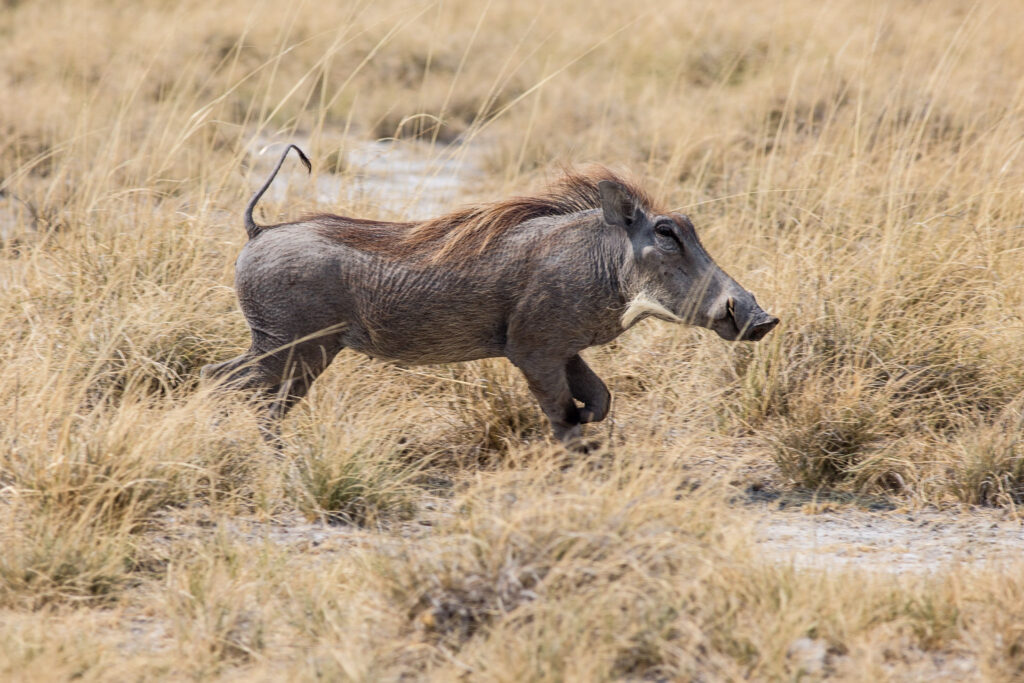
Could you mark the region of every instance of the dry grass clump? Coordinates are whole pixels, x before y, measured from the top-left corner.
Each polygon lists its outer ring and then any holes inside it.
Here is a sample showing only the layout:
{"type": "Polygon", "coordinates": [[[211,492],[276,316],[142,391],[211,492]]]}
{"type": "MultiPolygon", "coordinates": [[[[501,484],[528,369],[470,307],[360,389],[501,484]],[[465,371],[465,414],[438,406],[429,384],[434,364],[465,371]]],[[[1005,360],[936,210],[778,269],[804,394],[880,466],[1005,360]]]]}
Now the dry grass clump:
{"type": "Polygon", "coordinates": [[[980,420],[971,428],[964,429],[953,441],[950,467],[954,470],[948,477],[949,485],[958,499],[973,505],[997,505],[1014,506],[1024,502],[1024,445],[1021,441],[1021,417],[1018,408],[1014,408],[993,421],[980,420]]]}
{"type": "Polygon", "coordinates": [[[406,565],[393,579],[400,598],[410,605],[409,618],[425,639],[436,647],[461,649],[460,659],[483,676],[501,671],[513,676],[557,678],[605,670],[617,675],[654,674],[670,655],[661,649],[669,639],[693,637],[692,629],[680,634],[676,621],[685,618],[674,605],[664,603],[665,590],[692,595],[701,579],[713,573],[711,558],[730,540],[718,523],[722,515],[699,494],[682,500],[678,476],[655,476],[626,465],[589,474],[583,465],[566,470],[554,459],[535,460],[529,473],[515,473],[479,487],[456,499],[458,513],[445,530],[452,541],[430,553],[411,550],[406,565]],[[548,643],[538,651],[524,652],[540,643],[548,643]]]}
{"type": "MultiPolygon", "coordinates": [[[[79,415],[37,415],[45,421],[21,428],[0,457],[3,487],[1,526],[5,550],[1,562],[3,602],[40,606],[53,602],[85,603],[115,598],[118,592],[160,568],[164,559],[146,551],[144,539],[168,512],[196,504],[215,504],[226,511],[256,510],[267,504],[258,465],[267,450],[251,431],[251,425],[221,424],[222,435],[212,434],[213,411],[197,402],[177,410],[159,411],[139,400],[125,399],[115,411],[101,405],[79,415]],[[238,442],[224,436],[234,430],[238,442]]],[[[57,409],[73,405],[66,397],[54,396],[57,409]]]]}
{"type": "MultiPolygon", "coordinates": [[[[424,463],[403,458],[402,445],[397,438],[389,445],[378,439],[368,440],[365,432],[359,432],[360,443],[340,442],[336,435],[322,425],[314,425],[298,444],[286,450],[286,457],[291,461],[293,496],[298,509],[310,518],[336,523],[366,525],[389,519],[407,518],[412,514],[418,488],[415,484],[424,463]]],[[[387,432],[385,427],[378,433],[383,437],[387,432]]]]}
{"type": "Polygon", "coordinates": [[[453,454],[462,462],[470,463],[475,460],[484,466],[492,456],[501,456],[525,441],[544,439],[549,428],[543,414],[538,411],[521,375],[509,362],[503,359],[491,359],[477,363],[446,367],[442,372],[447,384],[443,389],[449,411],[457,416],[457,422],[445,436],[449,444],[462,444],[462,452],[453,454]]]}
{"type": "Polygon", "coordinates": [[[168,589],[164,608],[170,617],[171,626],[182,648],[197,655],[187,666],[195,676],[213,675],[260,657],[267,645],[267,614],[260,608],[268,596],[267,585],[258,580],[260,571],[248,569],[249,558],[223,539],[215,539],[191,562],[171,565],[167,573],[168,589]]]}
{"type": "Polygon", "coordinates": [[[821,393],[811,390],[801,393],[796,404],[789,408],[786,415],[773,430],[775,458],[783,474],[807,487],[833,486],[856,475],[869,460],[873,450],[886,447],[899,435],[893,420],[884,421],[889,405],[886,398],[841,378],[834,385],[826,380],[817,386],[829,387],[821,393]]]}
{"type": "Polygon", "coordinates": [[[12,520],[5,523],[2,533],[4,552],[0,562],[0,606],[34,610],[52,604],[62,602],[83,605],[94,605],[112,601],[118,592],[135,580],[132,575],[134,553],[125,531],[98,529],[86,520],[74,520],[62,523],[58,518],[47,516],[20,522],[12,520]]]}
{"type": "Polygon", "coordinates": [[[0,394],[0,679],[257,678],[582,680],[794,678],[1019,678],[1024,665],[1019,567],[952,567],[924,576],[809,571],[763,556],[747,524],[746,488],[868,494],[904,506],[992,505],[1015,519],[1024,494],[1021,441],[1024,251],[1024,47],[1014,30],[1024,18],[1016,3],[730,3],[472,3],[135,3],[87,1],[7,4],[0,22],[0,394]],[[644,178],[651,192],[692,216],[710,253],[784,322],[758,345],[729,345],[705,332],[647,322],[585,357],[615,394],[610,420],[586,429],[597,445],[584,457],[547,444],[547,425],[518,372],[503,359],[439,368],[398,368],[343,352],[268,444],[245,398],[198,385],[198,368],[238,354],[248,339],[231,284],[233,261],[244,241],[240,209],[267,169],[266,146],[300,142],[316,163],[313,177],[283,175],[260,207],[262,223],[289,219],[314,209],[390,219],[447,186],[441,177],[406,188],[395,205],[377,205],[358,193],[359,151],[379,137],[398,138],[402,150],[463,166],[467,200],[527,192],[571,163],[602,162],[644,178]]]}

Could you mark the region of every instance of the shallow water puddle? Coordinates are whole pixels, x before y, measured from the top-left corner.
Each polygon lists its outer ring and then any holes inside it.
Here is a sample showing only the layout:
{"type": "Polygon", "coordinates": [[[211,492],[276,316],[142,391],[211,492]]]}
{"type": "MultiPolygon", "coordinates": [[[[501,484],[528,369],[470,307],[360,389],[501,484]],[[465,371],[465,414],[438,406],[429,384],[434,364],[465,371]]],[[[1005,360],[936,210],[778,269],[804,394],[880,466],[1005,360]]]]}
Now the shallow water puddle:
{"type": "MultiPolygon", "coordinates": [[[[315,169],[317,203],[328,207],[349,204],[373,205],[404,219],[416,220],[427,218],[450,209],[470,181],[480,176],[478,149],[467,146],[435,147],[417,142],[347,140],[338,146],[343,161],[337,165],[346,172],[337,174],[325,167],[325,161],[310,157],[315,169]]],[[[292,191],[297,194],[310,193],[309,178],[299,164],[285,165],[268,194],[274,201],[284,201],[292,191]]],[[[283,151],[283,145],[264,141],[252,148],[260,173],[253,173],[252,182],[254,189],[258,188],[283,151]]],[[[306,151],[310,148],[307,141],[298,140],[297,144],[306,151]]]]}

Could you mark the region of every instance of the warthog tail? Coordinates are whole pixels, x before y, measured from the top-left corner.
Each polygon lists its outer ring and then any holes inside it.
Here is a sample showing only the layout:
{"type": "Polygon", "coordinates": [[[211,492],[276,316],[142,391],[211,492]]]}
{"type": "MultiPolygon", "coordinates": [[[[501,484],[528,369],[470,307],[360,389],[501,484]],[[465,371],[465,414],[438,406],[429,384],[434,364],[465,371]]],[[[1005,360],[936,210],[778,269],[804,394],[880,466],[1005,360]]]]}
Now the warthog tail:
{"type": "Polygon", "coordinates": [[[261,188],[257,191],[248,204],[244,214],[245,228],[249,238],[252,239],[258,235],[262,228],[255,223],[252,215],[256,205],[273,181],[284,162],[289,152],[293,149],[297,152],[302,162],[305,166],[308,172],[311,172],[311,163],[303,151],[297,146],[290,143],[283,153],[279,161],[267,180],[261,188]]]}

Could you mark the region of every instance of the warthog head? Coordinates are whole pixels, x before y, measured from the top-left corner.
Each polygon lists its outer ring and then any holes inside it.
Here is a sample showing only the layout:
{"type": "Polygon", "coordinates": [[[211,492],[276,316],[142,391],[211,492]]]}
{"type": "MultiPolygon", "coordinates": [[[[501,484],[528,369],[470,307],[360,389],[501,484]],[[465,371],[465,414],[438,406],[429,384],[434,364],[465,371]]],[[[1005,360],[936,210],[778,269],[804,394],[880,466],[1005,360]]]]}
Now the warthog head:
{"type": "Polygon", "coordinates": [[[726,340],[758,341],[767,335],[780,320],[761,309],[753,296],[719,267],[704,249],[689,218],[681,214],[649,215],[619,183],[603,180],[599,185],[605,222],[625,229],[633,250],[632,278],[637,292],[622,317],[622,323],[625,328],[641,317],[648,315],[671,321],[707,327],[726,340]]]}

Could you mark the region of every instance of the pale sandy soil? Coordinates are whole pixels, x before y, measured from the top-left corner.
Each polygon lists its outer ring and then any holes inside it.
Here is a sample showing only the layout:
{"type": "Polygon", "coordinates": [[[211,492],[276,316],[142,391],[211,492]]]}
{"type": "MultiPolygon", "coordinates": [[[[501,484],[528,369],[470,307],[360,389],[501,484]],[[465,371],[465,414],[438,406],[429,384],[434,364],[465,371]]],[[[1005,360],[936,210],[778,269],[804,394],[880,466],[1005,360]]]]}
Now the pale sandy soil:
{"type": "Polygon", "coordinates": [[[835,568],[898,573],[909,572],[935,572],[958,565],[982,565],[1018,561],[1024,557],[1024,528],[1019,521],[993,512],[955,512],[929,511],[899,512],[870,512],[854,510],[838,510],[817,513],[778,511],[763,514],[756,526],[756,540],[767,555],[781,562],[788,562],[799,568],[830,569],[835,568]]]}

